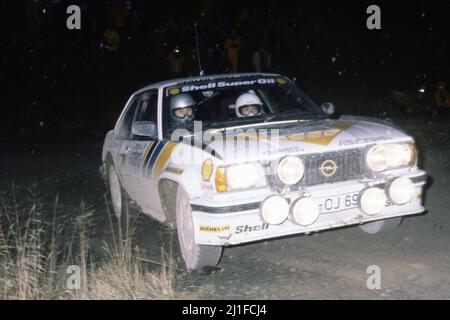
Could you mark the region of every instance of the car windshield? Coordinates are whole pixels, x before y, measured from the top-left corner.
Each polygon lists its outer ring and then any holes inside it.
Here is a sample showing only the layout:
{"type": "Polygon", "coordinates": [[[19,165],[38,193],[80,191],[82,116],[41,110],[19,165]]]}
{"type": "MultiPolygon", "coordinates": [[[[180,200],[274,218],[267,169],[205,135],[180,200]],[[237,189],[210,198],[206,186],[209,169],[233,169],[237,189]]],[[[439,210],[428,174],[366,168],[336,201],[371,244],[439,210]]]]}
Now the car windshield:
{"type": "Polygon", "coordinates": [[[173,86],[164,88],[163,110],[163,124],[166,138],[176,129],[185,128],[191,131],[189,127],[193,121],[201,121],[201,129],[223,128],[251,124],[266,123],[276,121],[299,119],[307,119],[313,117],[324,117],[323,113],[317,105],[288,79],[280,76],[251,77],[218,79],[204,81],[186,81],[173,86]],[[192,117],[190,112],[184,112],[189,109],[193,110],[192,117]],[[177,116],[184,117],[180,120],[177,116]]]}

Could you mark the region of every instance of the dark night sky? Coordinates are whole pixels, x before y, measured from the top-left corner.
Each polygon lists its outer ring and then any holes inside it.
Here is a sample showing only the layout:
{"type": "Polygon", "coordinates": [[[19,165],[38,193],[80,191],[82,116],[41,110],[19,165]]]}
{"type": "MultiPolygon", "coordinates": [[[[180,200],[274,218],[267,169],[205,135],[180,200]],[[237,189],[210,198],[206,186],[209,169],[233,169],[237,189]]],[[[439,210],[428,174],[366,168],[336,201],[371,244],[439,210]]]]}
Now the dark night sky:
{"type": "MultiPolygon", "coordinates": [[[[112,59],[101,55],[97,49],[108,23],[108,15],[99,4],[106,1],[62,1],[61,8],[69,4],[83,4],[82,31],[68,31],[65,27],[65,11],[46,11],[40,32],[31,32],[27,15],[27,1],[1,1],[0,6],[3,28],[6,35],[0,58],[1,73],[0,80],[4,93],[0,98],[2,116],[0,140],[31,136],[50,135],[57,131],[59,135],[99,135],[109,128],[129,95],[139,87],[155,81],[165,80],[165,56],[170,46],[163,48],[149,35],[171,18],[181,29],[182,38],[174,41],[185,45],[193,45],[192,22],[202,20],[201,14],[210,2],[132,1],[141,16],[140,24],[130,33],[134,39],[112,59]],[[91,116],[104,119],[92,125],[91,116]],[[70,122],[70,129],[60,124],[70,122]],[[112,111],[105,116],[105,110],[112,111]]],[[[308,34],[314,50],[308,53],[284,47],[280,55],[282,60],[308,61],[308,70],[304,77],[290,67],[281,68],[282,73],[299,78],[299,83],[317,98],[338,101],[357,92],[360,100],[369,97],[379,97],[394,89],[410,90],[423,83],[432,84],[441,80],[449,81],[449,57],[448,40],[450,28],[450,3],[446,1],[400,1],[378,2],[367,1],[317,2],[296,1],[295,3],[269,0],[259,1],[233,1],[215,0],[210,21],[201,28],[201,37],[207,39],[201,53],[205,54],[207,47],[220,42],[234,29],[250,43],[267,29],[270,35],[277,21],[286,20],[288,26],[298,20],[299,12],[305,15],[296,30],[310,28],[315,16],[322,22],[321,32],[308,34]],[[243,7],[267,13],[270,7],[274,19],[260,21],[258,27],[253,26],[250,31],[243,31],[239,23],[239,13],[243,7]],[[366,8],[371,4],[380,5],[382,29],[371,31],[366,28],[366,8]],[[220,24],[227,32],[213,32],[220,24]]],[[[271,44],[283,37],[288,44],[290,36],[281,31],[267,41],[271,44]]],[[[346,104],[344,111],[366,111],[359,108],[353,109],[346,104]]],[[[43,1],[45,7],[51,8],[53,1],[43,1]]]]}

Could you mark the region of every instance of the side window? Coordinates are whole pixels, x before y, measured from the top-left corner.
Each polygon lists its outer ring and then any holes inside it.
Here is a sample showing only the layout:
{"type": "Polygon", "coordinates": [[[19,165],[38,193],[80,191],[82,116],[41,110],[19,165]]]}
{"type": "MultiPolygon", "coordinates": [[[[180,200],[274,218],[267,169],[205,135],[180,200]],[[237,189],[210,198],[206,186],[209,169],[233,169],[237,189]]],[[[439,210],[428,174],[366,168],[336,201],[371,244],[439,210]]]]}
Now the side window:
{"type": "Polygon", "coordinates": [[[138,103],[138,107],[135,119],[135,121],[148,121],[157,122],[157,112],[158,94],[156,90],[154,91],[144,92],[141,96],[138,103]]]}
{"type": "Polygon", "coordinates": [[[129,139],[131,136],[131,132],[132,124],[136,111],[137,106],[140,99],[140,95],[136,95],[131,102],[122,119],[120,125],[119,123],[119,128],[118,137],[124,139],[129,139]]]}

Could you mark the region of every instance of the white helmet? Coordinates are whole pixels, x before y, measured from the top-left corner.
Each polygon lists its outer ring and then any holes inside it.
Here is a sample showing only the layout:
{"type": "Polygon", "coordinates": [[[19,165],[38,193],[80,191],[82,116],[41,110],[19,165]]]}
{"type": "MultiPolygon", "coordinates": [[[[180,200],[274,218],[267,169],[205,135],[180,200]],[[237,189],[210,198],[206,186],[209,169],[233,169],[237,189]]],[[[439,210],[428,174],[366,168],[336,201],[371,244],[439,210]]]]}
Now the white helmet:
{"type": "Polygon", "coordinates": [[[183,93],[171,97],[170,106],[170,115],[172,120],[176,123],[181,125],[191,121],[194,119],[194,107],[196,104],[194,100],[189,94],[183,93]],[[178,109],[182,109],[184,108],[191,108],[191,112],[190,115],[185,113],[183,117],[178,117],[175,113],[178,109]]]}
{"type": "Polygon", "coordinates": [[[254,116],[262,114],[262,108],[263,104],[259,97],[252,91],[241,94],[236,101],[235,106],[235,111],[238,118],[254,116]]]}

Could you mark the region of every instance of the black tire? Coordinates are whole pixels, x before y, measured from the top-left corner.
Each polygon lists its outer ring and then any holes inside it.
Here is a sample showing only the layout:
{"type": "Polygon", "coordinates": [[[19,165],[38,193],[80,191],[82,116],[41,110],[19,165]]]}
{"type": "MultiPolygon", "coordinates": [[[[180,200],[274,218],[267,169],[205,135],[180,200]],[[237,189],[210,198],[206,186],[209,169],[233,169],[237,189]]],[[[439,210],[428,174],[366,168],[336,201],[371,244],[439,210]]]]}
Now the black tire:
{"type": "Polygon", "coordinates": [[[215,267],[221,258],[222,250],[222,246],[199,245],[195,243],[194,236],[194,227],[192,219],[192,212],[188,194],[184,191],[182,187],[178,186],[177,194],[176,215],[177,233],[182,256],[188,270],[201,270],[205,267],[215,267]]]}
{"type": "Polygon", "coordinates": [[[377,234],[386,233],[397,229],[401,223],[403,218],[401,217],[396,217],[398,218],[394,218],[369,222],[365,224],[359,226],[361,230],[362,230],[366,233],[371,234],[377,234]]]}

